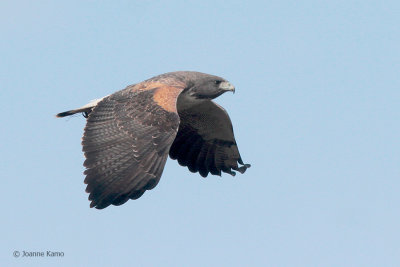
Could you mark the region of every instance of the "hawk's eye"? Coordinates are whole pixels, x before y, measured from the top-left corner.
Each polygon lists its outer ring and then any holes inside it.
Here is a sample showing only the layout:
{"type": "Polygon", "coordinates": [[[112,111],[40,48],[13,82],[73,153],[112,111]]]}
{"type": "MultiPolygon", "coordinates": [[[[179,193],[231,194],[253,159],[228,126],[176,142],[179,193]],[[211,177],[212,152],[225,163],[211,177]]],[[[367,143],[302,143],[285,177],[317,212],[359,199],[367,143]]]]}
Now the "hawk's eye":
{"type": "Polygon", "coordinates": [[[218,80],[216,80],[213,82],[217,85],[221,84],[222,81],[218,80]]]}

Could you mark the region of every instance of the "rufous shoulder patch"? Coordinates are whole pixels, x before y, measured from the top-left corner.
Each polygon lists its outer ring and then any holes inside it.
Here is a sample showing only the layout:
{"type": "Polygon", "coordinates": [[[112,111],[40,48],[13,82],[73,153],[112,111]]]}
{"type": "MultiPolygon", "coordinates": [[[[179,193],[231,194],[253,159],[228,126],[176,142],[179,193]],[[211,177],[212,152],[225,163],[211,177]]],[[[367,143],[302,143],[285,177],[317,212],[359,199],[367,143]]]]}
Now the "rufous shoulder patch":
{"type": "Polygon", "coordinates": [[[153,98],[156,103],[164,109],[169,112],[177,112],[176,104],[177,102],[178,95],[182,92],[183,88],[179,87],[169,86],[165,86],[165,85],[155,90],[153,98]]]}

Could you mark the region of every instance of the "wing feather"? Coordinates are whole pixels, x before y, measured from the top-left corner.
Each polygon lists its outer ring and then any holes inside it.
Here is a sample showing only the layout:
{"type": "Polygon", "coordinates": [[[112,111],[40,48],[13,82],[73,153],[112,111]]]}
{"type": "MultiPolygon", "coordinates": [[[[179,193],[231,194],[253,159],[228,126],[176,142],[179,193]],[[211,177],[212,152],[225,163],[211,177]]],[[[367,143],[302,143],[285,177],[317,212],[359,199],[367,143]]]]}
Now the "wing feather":
{"type": "Polygon", "coordinates": [[[215,153],[216,147],[215,142],[213,142],[208,151],[205,161],[206,161],[206,165],[211,174],[216,175],[222,176],[221,175],[221,170],[218,170],[214,163],[215,161],[215,153]]]}
{"type": "Polygon", "coordinates": [[[217,175],[221,175],[221,171],[235,176],[234,170],[243,173],[251,164],[244,164],[241,158],[234,136],[233,129],[230,118],[223,108],[211,101],[204,101],[200,104],[180,109],[178,100],[178,113],[180,117],[180,123],[177,135],[171,147],[169,154],[172,159],[177,159],[180,165],[187,166],[190,171],[194,172],[198,172],[205,178],[209,173],[217,175]],[[243,165],[239,167],[238,163],[243,165]]]}
{"type": "MultiPolygon", "coordinates": [[[[83,165],[87,168],[85,174],[86,191],[90,193],[91,207],[104,208],[111,204],[120,205],[131,199],[139,198],[147,190],[154,188],[160,179],[170,148],[176,135],[179,123],[179,117],[177,113],[170,110],[166,110],[154,100],[154,95],[165,90],[169,92],[182,90],[183,88],[162,87],[159,83],[153,87],[149,84],[147,89],[142,86],[139,90],[128,88],[105,98],[97,104],[89,115],[82,143],[86,159],[83,165]]],[[[176,99],[165,99],[163,104],[168,102],[169,108],[176,99]]],[[[171,93],[166,95],[171,97],[171,93]]]]}

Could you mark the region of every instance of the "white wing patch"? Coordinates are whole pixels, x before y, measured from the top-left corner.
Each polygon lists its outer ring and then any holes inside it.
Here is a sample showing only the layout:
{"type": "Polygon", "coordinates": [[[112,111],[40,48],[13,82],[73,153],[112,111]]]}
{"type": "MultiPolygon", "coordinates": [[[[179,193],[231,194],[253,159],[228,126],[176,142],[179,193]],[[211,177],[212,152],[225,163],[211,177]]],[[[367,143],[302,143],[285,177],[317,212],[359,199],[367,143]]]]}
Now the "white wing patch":
{"type": "Polygon", "coordinates": [[[106,97],[109,96],[108,94],[107,96],[105,96],[99,99],[96,99],[92,100],[87,104],[77,109],[79,110],[89,108],[95,107],[98,103],[106,97]]]}

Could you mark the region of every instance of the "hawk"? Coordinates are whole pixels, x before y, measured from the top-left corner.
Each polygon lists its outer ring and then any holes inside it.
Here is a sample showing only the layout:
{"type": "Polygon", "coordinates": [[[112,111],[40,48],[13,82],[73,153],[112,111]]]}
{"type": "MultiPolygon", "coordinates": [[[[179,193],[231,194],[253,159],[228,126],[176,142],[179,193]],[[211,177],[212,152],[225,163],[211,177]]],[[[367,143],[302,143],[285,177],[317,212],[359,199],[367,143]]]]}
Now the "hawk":
{"type": "Polygon", "coordinates": [[[82,141],[83,151],[86,159],[84,163],[86,177],[84,181],[87,186],[86,190],[89,194],[90,206],[101,210],[110,205],[122,205],[130,199],[138,199],[147,190],[151,190],[159,183],[168,155],[182,166],[187,166],[191,172],[197,172],[205,178],[209,173],[221,176],[221,171],[235,176],[235,170],[243,174],[251,164],[244,164],[238,150],[231,121],[226,111],[211,100],[228,91],[235,92],[235,87],[226,80],[220,77],[203,73],[190,71],[179,71],[159,75],[137,84],[131,85],[110,95],[97,99],[82,107],[57,114],[57,118],[82,113],[87,120],[82,141]]]}

